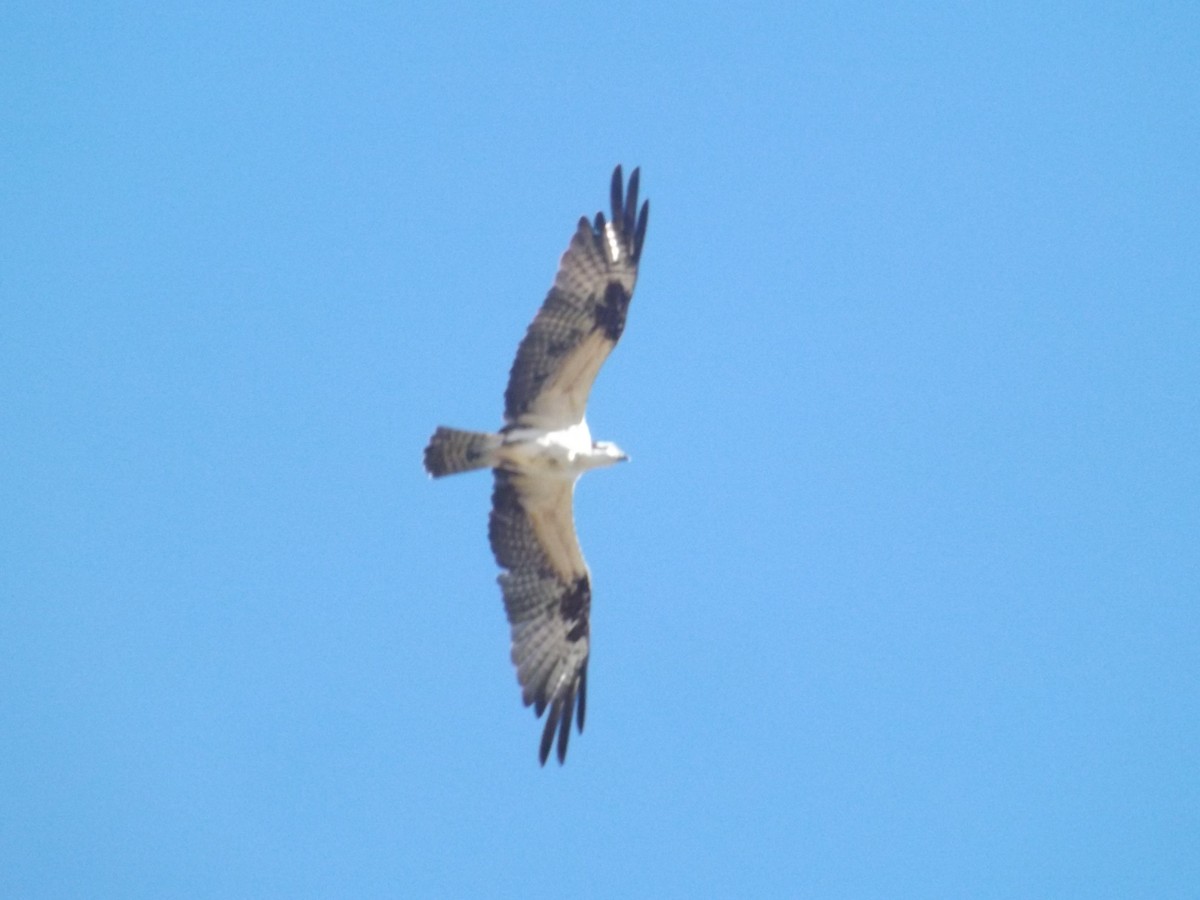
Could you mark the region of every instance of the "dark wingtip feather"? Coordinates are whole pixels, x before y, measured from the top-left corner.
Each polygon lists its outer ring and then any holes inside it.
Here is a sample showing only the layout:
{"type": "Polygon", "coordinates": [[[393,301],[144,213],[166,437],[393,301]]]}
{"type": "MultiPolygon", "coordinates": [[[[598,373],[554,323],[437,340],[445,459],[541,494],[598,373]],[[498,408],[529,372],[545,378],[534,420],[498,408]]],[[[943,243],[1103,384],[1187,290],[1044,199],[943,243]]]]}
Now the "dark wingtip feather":
{"type": "Polygon", "coordinates": [[[534,708],[536,716],[540,718],[549,704],[549,697],[547,691],[547,686],[549,674],[543,676],[542,682],[538,687],[530,702],[534,708]]]}
{"type": "Polygon", "coordinates": [[[577,727],[579,732],[582,733],[584,725],[586,709],[587,687],[587,660],[585,659],[579,678],[577,716],[577,727]]]}
{"type": "Polygon", "coordinates": [[[649,202],[647,199],[643,204],[639,215],[633,242],[634,249],[633,254],[635,261],[640,260],[641,253],[648,222],[649,202]]]}
{"type": "Polygon", "coordinates": [[[610,190],[611,207],[613,212],[613,222],[619,226],[623,222],[622,213],[624,206],[623,200],[624,186],[622,168],[619,163],[614,170],[610,190]]]}
{"type": "MultiPolygon", "coordinates": [[[[638,204],[640,188],[640,167],[635,167],[630,174],[627,188],[622,182],[622,165],[617,165],[614,170],[611,188],[612,222],[623,234],[628,236],[632,245],[632,255],[634,262],[639,261],[648,222],[649,201],[644,201],[639,211],[638,204]]],[[[598,215],[596,221],[597,232],[603,232],[603,218],[598,215]]]]}
{"type": "Polygon", "coordinates": [[[637,204],[639,188],[640,167],[634,169],[630,176],[623,207],[622,228],[626,234],[632,234],[635,226],[635,216],[637,212],[637,204]]]}
{"type": "Polygon", "coordinates": [[[568,692],[562,702],[563,706],[563,713],[561,718],[557,744],[557,753],[559,764],[565,763],[565,759],[574,711],[575,695],[573,690],[568,692]]]}
{"type": "Polygon", "coordinates": [[[548,758],[560,717],[562,709],[561,701],[557,700],[551,706],[544,729],[539,750],[539,763],[544,766],[548,758]]]}

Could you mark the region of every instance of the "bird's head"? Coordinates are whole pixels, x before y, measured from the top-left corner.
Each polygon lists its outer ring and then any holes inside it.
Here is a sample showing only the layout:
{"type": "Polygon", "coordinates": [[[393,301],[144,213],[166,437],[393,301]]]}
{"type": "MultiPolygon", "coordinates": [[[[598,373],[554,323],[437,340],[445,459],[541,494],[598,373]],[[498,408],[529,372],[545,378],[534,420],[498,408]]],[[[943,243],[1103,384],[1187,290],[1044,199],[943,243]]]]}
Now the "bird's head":
{"type": "Polygon", "coordinates": [[[593,444],[593,453],[598,465],[610,465],[619,462],[628,461],[629,457],[615,443],[606,441],[595,441],[593,444]]]}

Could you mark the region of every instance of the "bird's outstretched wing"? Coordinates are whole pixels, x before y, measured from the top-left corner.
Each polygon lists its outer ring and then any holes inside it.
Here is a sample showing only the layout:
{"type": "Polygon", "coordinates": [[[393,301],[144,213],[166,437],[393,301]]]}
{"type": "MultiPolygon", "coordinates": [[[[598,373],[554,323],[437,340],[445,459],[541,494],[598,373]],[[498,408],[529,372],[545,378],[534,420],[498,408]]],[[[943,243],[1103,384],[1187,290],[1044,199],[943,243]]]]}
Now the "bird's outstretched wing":
{"type": "Polygon", "coordinates": [[[583,217],[562,259],[553,285],[517,350],[505,395],[505,418],[507,423],[555,430],[582,421],[591,386],[602,364],[621,336],[634,286],[648,219],[648,201],[637,210],[639,169],[632,171],[626,191],[619,164],[614,170],[611,188],[612,220],[597,212],[593,223],[583,217]]]}
{"type": "Polygon", "coordinates": [[[549,710],[540,746],[540,761],[545,764],[557,734],[557,755],[560,763],[564,761],[573,717],[582,733],[585,715],[589,643],[590,577],[575,534],[572,510],[572,480],[543,478],[496,469],[488,536],[497,562],[505,570],[499,577],[512,636],[512,654],[525,705],[532,705],[539,717],[549,710]]]}

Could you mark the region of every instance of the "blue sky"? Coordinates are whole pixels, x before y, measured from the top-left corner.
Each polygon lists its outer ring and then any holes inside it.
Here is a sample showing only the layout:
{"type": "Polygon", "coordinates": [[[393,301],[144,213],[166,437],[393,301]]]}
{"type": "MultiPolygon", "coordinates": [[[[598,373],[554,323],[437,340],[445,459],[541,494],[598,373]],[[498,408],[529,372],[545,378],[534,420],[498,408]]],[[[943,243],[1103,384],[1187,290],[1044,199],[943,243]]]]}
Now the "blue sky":
{"type": "Polygon", "coordinates": [[[143,5],[12,3],[0,13],[0,706],[0,894],[13,897],[610,896],[1018,897],[1194,896],[1200,873],[1200,18],[1195,4],[566,5],[143,5]],[[536,765],[539,725],[520,703],[486,530],[489,478],[428,481],[420,452],[435,424],[497,427],[507,367],[579,216],[601,209],[613,164],[640,165],[652,210],[640,281],[622,343],[600,376],[588,415],[596,437],[619,441],[633,462],[583,479],[575,512],[595,583],[588,725],[564,767],[536,765]]]}

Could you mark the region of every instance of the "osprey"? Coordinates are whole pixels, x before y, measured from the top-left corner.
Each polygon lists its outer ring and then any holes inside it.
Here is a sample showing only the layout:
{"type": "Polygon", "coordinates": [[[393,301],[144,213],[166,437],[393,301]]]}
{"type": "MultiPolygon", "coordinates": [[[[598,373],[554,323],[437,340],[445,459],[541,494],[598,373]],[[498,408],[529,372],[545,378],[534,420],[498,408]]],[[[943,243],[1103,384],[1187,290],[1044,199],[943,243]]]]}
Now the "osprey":
{"type": "Polygon", "coordinates": [[[497,434],[438,427],[424,452],[424,467],[433,478],[481,468],[495,469],[488,537],[497,563],[504,570],[498,579],[511,629],[511,654],[526,707],[533,705],[538,718],[548,711],[538,757],[544,766],[557,735],[557,757],[564,762],[573,716],[581,733],[585,720],[591,592],[590,576],[574,530],[572,503],[575,482],[583,472],[628,459],[614,443],[593,441],[584,414],[593,380],[623,332],[648,220],[648,201],[637,210],[639,169],[632,171],[626,191],[620,166],[615,167],[611,184],[612,220],[599,211],[592,222],[583,216],[561,260],[553,285],[518,348],[505,393],[504,425],[497,434]]]}

